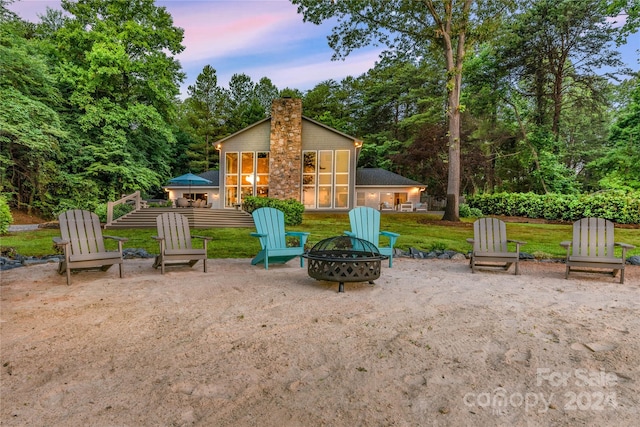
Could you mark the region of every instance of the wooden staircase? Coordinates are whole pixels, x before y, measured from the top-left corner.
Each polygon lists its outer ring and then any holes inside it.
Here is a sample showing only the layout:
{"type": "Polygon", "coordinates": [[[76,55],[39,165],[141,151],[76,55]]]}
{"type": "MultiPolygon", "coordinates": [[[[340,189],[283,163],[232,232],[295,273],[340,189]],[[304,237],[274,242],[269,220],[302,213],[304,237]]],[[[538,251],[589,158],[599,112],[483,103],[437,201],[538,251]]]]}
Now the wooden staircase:
{"type": "Polygon", "coordinates": [[[165,212],[178,212],[187,217],[190,227],[195,229],[214,228],[229,228],[254,227],[253,217],[245,211],[222,209],[192,208],[146,208],[131,212],[113,221],[110,225],[106,225],[105,229],[155,228],[156,228],[156,217],[165,212]]]}

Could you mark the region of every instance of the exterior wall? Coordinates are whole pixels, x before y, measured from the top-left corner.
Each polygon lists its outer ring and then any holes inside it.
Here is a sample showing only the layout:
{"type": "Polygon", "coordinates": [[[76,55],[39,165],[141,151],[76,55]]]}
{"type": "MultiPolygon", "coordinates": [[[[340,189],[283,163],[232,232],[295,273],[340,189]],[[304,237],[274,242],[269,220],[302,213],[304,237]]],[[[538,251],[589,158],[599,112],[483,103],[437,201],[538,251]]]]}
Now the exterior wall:
{"type": "MultiPolygon", "coordinates": [[[[406,201],[411,202],[415,205],[420,202],[421,191],[419,187],[402,187],[368,186],[359,186],[355,188],[356,196],[358,192],[364,192],[364,204],[357,204],[357,200],[355,206],[368,206],[376,209],[380,209],[382,200],[393,200],[395,195],[399,193],[401,194],[406,193],[406,201]]],[[[395,205],[395,201],[391,202],[395,205]]]]}
{"type": "MultiPolygon", "coordinates": [[[[227,152],[256,151],[269,151],[270,123],[269,119],[263,121],[241,132],[225,141],[222,145],[221,155],[227,152]]],[[[221,157],[221,169],[223,166],[223,157],[221,157]]],[[[221,177],[226,173],[222,171],[221,177]]]]}
{"type": "Polygon", "coordinates": [[[270,137],[269,175],[269,197],[281,199],[294,199],[299,201],[301,196],[302,156],[302,99],[284,98],[274,100],[272,106],[270,137]]]}
{"type": "MultiPolygon", "coordinates": [[[[227,153],[260,152],[269,152],[268,196],[273,198],[303,200],[303,151],[329,151],[344,150],[349,151],[348,206],[340,209],[349,209],[355,206],[355,184],[358,149],[353,138],[302,117],[302,104],[300,99],[284,99],[275,100],[272,105],[272,117],[243,130],[219,143],[220,157],[219,179],[220,185],[218,200],[219,207],[224,208],[228,197],[226,185],[227,181],[226,158],[227,153]]],[[[229,194],[234,191],[229,188],[229,194]]]]}
{"type": "Polygon", "coordinates": [[[302,125],[302,151],[313,151],[328,150],[332,151],[341,150],[349,150],[349,161],[348,204],[346,209],[350,209],[354,207],[356,202],[355,187],[356,170],[358,153],[353,139],[308,120],[303,120],[302,125]]]}

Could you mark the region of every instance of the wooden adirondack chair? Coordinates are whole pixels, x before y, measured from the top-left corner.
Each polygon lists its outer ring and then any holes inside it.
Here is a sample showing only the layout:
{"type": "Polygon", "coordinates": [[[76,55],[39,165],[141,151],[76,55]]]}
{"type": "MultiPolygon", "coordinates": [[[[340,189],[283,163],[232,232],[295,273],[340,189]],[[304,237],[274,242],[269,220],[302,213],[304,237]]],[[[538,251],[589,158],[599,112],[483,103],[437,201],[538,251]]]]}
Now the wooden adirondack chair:
{"type": "Polygon", "coordinates": [[[620,283],[624,284],[624,272],[626,260],[626,250],[636,248],[629,244],[614,242],[614,224],[610,221],[600,218],[583,218],[573,223],[573,241],[561,241],[560,245],[567,249],[566,262],[566,271],[565,278],[568,278],[570,271],[610,274],[614,277],[620,270],[620,283]],[[615,246],[622,247],[622,254],[620,258],[615,256],[615,246]],[[593,271],[592,268],[612,270],[612,272],[593,271]]]}
{"type": "Polygon", "coordinates": [[[262,249],[251,262],[252,266],[263,262],[266,270],[270,263],[283,264],[296,257],[300,257],[300,266],[304,267],[304,258],[301,256],[304,252],[304,246],[308,237],[309,233],[305,232],[285,232],[284,213],[276,208],[264,207],[255,210],[252,214],[256,228],[256,232],[250,234],[251,236],[259,238],[262,249]],[[286,237],[298,237],[299,241],[298,246],[292,247],[287,247],[286,237]]]}
{"type": "Polygon", "coordinates": [[[380,231],[380,212],[370,207],[356,207],[349,212],[351,231],[344,231],[346,235],[368,241],[374,244],[378,249],[382,255],[388,256],[389,260],[389,267],[392,267],[393,261],[393,247],[397,239],[400,235],[396,233],[387,231],[380,231]],[[389,246],[381,247],[379,241],[379,236],[383,236],[389,239],[389,246]]]}
{"type": "Polygon", "coordinates": [[[506,227],[504,222],[495,218],[481,218],[474,222],[474,239],[467,239],[467,242],[473,245],[473,250],[471,256],[470,265],[474,274],[478,268],[499,269],[508,270],[512,264],[515,264],[515,275],[519,275],[519,261],[520,245],[526,244],[526,242],[507,239],[506,232],[506,227]],[[508,243],[515,243],[515,252],[508,251],[508,243]]]}
{"type": "Polygon", "coordinates": [[[187,265],[192,266],[196,264],[198,260],[202,260],[204,265],[204,272],[207,273],[207,242],[213,239],[211,237],[191,235],[190,233],[188,220],[186,216],[175,212],[168,212],[160,215],[156,218],[157,230],[158,235],[151,237],[159,242],[160,246],[160,253],[155,259],[153,266],[155,268],[161,267],[161,274],[164,274],[166,265],[187,265]],[[193,248],[191,240],[193,238],[203,239],[203,249],[193,248]]]}
{"type": "Polygon", "coordinates": [[[122,252],[123,243],[129,239],[119,237],[102,235],[99,218],[95,213],[83,210],[70,210],[59,215],[59,221],[61,237],[52,238],[56,246],[64,248],[64,260],[59,263],[58,270],[59,274],[67,274],[67,285],[71,285],[71,270],[81,270],[100,269],[105,272],[114,264],[119,264],[119,274],[122,279],[123,274],[122,265],[123,261],[122,252]],[[118,251],[106,251],[103,239],[112,239],[118,242],[118,251]]]}

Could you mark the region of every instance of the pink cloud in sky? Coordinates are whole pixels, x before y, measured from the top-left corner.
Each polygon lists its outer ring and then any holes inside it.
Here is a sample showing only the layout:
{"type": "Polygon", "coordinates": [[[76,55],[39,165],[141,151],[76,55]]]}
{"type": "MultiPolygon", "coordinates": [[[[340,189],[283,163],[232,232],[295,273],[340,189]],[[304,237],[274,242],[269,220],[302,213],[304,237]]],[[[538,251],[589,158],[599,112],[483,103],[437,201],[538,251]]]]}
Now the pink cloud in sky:
{"type": "MultiPolygon", "coordinates": [[[[290,25],[292,20],[291,15],[285,13],[263,12],[259,14],[251,13],[231,13],[234,11],[227,9],[213,9],[206,11],[181,13],[174,15],[174,24],[184,29],[185,33],[183,43],[186,47],[185,51],[178,57],[184,64],[193,61],[200,61],[207,58],[214,59],[230,55],[246,55],[256,52],[263,53],[270,48],[269,44],[273,44],[273,35],[280,33],[279,29],[290,25]]],[[[282,44],[277,42],[276,47],[282,44]]],[[[284,35],[280,41],[285,40],[284,35]]]]}

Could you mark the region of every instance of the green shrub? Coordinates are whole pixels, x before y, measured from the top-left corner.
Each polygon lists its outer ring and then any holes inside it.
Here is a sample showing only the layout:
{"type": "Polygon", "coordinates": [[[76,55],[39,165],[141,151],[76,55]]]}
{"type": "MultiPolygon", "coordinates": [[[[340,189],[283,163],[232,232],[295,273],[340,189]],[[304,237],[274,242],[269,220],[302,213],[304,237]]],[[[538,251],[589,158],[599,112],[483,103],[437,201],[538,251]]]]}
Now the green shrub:
{"type": "Polygon", "coordinates": [[[460,204],[459,209],[459,216],[463,218],[476,217],[474,218],[482,217],[483,215],[482,211],[480,209],[476,208],[471,208],[469,205],[465,204],[460,204]]]}
{"type": "Polygon", "coordinates": [[[8,230],[8,226],[12,224],[13,220],[7,201],[4,196],[0,196],[0,235],[6,234],[8,230]]]}
{"type": "MultiPolygon", "coordinates": [[[[473,195],[466,198],[469,207],[479,209],[486,215],[500,215],[521,216],[531,218],[544,218],[548,220],[555,220],[574,221],[586,217],[601,217],[617,223],[632,224],[640,224],[640,192],[626,192],[619,190],[614,190],[580,195],[551,193],[543,195],[531,193],[501,193],[473,195]]],[[[462,216],[462,205],[460,216],[462,216]]]]}
{"type": "Polygon", "coordinates": [[[290,226],[302,224],[302,215],[304,211],[304,205],[295,199],[282,200],[273,198],[263,197],[248,196],[243,199],[242,208],[246,212],[251,213],[255,210],[262,207],[272,207],[282,211],[284,214],[285,220],[285,224],[290,226]]]}

